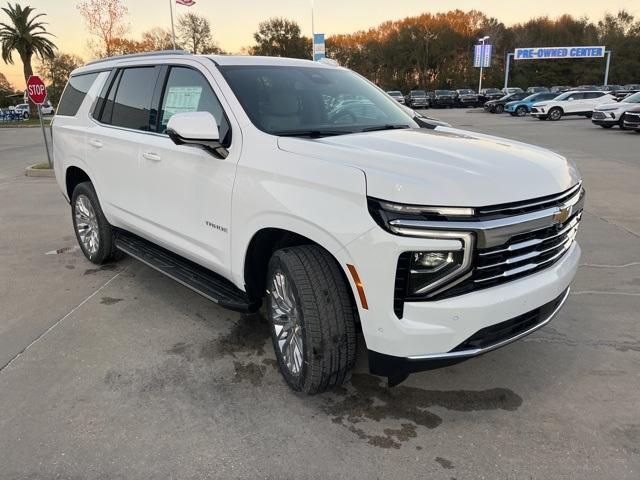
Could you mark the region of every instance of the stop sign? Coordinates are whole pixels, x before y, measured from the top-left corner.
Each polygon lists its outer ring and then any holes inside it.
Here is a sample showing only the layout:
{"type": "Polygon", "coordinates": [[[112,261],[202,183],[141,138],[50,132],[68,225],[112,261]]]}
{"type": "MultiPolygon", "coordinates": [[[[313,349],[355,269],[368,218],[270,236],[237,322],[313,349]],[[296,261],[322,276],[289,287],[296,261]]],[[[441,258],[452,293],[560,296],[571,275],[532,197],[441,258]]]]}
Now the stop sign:
{"type": "Polygon", "coordinates": [[[35,104],[40,105],[44,103],[47,96],[47,92],[46,87],[44,83],[40,77],[36,75],[31,75],[27,82],[27,93],[30,100],[35,104]]]}

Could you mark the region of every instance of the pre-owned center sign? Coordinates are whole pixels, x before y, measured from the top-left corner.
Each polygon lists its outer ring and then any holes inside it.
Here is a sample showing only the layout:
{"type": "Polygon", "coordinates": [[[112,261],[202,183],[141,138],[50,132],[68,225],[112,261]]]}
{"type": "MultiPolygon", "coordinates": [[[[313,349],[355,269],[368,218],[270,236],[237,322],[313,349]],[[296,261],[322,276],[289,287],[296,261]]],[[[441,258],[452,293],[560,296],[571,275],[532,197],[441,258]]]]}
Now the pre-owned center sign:
{"type": "Polygon", "coordinates": [[[573,46],[571,47],[547,47],[519,48],[515,49],[514,56],[515,60],[531,60],[552,59],[575,58],[601,58],[605,56],[606,46],[573,46]]]}

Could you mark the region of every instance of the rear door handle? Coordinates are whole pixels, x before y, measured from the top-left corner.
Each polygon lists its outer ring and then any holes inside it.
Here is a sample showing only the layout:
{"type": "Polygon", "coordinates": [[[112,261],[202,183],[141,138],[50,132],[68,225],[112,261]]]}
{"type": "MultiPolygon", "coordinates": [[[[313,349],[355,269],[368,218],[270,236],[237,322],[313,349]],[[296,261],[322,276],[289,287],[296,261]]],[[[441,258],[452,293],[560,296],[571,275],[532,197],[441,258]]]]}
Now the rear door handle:
{"type": "Polygon", "coordinates": [[[95,139],[91,139],[89,142],[92,147],[99,149],[103,147],[103,143],[99,140],[95,139]]]}
{"type": "Polygon", "coordinates": [[[143,153],[143,157],[148,160],[159,162],[157,161],[161,161],[161,157],[158,153],[150,151],[148,151],[143,153]]]}

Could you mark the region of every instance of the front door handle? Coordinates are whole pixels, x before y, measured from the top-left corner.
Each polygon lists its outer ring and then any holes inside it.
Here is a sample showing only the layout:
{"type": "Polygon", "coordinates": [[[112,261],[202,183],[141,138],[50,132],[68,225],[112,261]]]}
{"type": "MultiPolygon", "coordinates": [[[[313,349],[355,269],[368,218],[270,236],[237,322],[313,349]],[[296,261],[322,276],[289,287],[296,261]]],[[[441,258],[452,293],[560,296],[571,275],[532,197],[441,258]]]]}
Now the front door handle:
{"type": "Polygon", "coordinates": [[[157,161],[161,161],[161,157],[158,153],[150,151],[148,151],[143,153],[143,157],[148,160],[159,162],[157,161]]]}
{"type": "Polygon", "coordinates": [[[91,139],[89,142],[92,147],[99,149],[103,147],[103,143],[99,140],[95,139],[91,139]]]}

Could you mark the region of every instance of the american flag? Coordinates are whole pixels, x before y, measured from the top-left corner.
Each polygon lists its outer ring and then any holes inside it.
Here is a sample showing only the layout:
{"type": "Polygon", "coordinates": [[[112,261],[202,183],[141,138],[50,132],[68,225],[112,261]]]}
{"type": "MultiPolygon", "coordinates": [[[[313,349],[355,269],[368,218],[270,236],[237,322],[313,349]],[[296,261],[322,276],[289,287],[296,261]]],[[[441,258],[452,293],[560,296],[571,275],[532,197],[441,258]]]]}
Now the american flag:
{"type": "Polygon", "coordinates": [[[195,5],[196,2],[193,0],[176,0],[176,3],[182,5],[187,6],[191,6],[195,5]]]}

